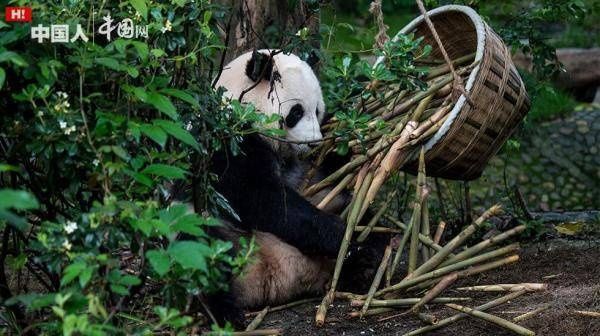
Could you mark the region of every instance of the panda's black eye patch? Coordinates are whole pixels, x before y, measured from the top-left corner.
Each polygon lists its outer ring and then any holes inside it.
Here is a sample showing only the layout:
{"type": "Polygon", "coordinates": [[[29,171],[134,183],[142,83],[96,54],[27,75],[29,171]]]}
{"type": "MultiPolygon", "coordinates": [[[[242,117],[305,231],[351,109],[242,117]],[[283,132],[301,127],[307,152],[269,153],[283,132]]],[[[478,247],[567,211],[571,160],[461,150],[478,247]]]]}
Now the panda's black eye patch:
{"type": "Polygon", "coordinates": [[[290,109],[290,111],[286,117],[285,120],[286,127],[291,128],[292,128],[301,120],[304,115],[304,110],[302,106],[303,105],[297,104],[290,109]]]}

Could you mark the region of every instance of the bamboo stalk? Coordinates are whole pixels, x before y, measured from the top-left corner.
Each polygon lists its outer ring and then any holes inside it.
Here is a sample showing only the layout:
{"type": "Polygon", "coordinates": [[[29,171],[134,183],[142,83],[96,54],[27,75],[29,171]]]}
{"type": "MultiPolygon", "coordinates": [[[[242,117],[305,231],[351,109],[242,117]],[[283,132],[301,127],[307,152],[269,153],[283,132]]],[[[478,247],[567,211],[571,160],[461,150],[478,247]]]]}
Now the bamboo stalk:
{"type": "MultiPolygon", "coordinates": [[[[374,233],[386,233],[395,234],[403,232],[402,230],[385,227],[378,227],[376,226],[371,228],[371,232],[374,233]]],[[[355,228],[355,232],[362,232],[367,229],[367,226],[356,226],[355,228]]]]}
{"type": "Polygon", "coordinates": [[[456,273],[452,273],[447,275],[443,278],[431,289],[423,296],[421,300],[411,307],[410,312],[417,314],[423,306],[438,296],[458,279],[458,275],[456,273]]]}
{"type": "Polygon", "coordinates": [[[355,300],[361,297],[362,295],[357,294],[348,292],[337,292],[335,293],[335,297],[336,299],[355,300]]]}
{"type": "Polygon", "coordinates": [[[391,265],[386,275],[386,287],[389,287],[394,273],[401,258],[403,250],[411,235],[409,233],[412,229],[412,220],[407,228],[405,228],[403,236],[399,244],[391,265]]]}
{"type": "MultiPolygon", "coordinates": [[[[465,278],[474,275],[482,273],[508,264],[513,263],[519,260],[519,255],[512,255],[502,259],[484,264],[479,265],[466,269],[457,272],[459,279],[465,278]]],[[[432,279],[420,283],[414,286],[407,289],[407,291],[412,291],[427,288],[438,281],[438,279],[432,279]]],[[[445,267],[450,267],[454,265],[452,265],[445,267]]]]}
{"type": "Polygon", "coordinates": [[[520,326],[512,322],[506,320],[494,315],[490,314],[474,309],[466,307],[452,303],[448,303],[446,306],[469,315],[483,320],[489,322],[493,323],[501,327],[509,330],[519,335],[536,335],[533,331],[520,326]]]}
{"type": "Polygon", "coordinates": [[[425,323],[430,325],[434,325],[438,323],[439,320],[435,315],[419,312],[416,314],[419,319],[425,323]]]}
{"type": "Polygon", "coordinates": [[[411,107],[421,101],[425,98],[433,95],[447,84],[452,82],[452,76],[445,76],[445,77],[430,86],[429,86],[427,90],[418,92],[410,98],[406,100],[395,108],[392,112],[384,113],[381,117],[382,120],[387,121],[403,113],[411,107]]]}
{"type": "Polygon", "coordinates": [[[419,238],[420,233],[421,209],[421,203],[415,203],[411,220],[412,227],[411,231],[411,235],[409,247],[408,266],[408,273],[412,272],[416,269],[417,265],[417,258],[419,238]]]}
{"type": "MultiPolygon", "coordinates": [[[[431,69],[426,77],[426,79],[431,79],[450,72],[450,68],[448,64],[444,64],[444,65],[434,68],[431,69]]],[[[473,53],[458,58],[456,59],[452,62],[455,66],[464,64],[475,59],[475,53],[473,53]]]]}
{"type": "Polygon", "coordinates": [[[348,174],[343,178],[341,182],[328,193],[321,201],[317,206],[318,209],[324,209],[335,197],[339,195],[339,193],[343,191],[350,183],[354,176],[354,174],[348,174]]]}
{"type": "MultiPolygon", "coordinates": [[[[370,304],[371,307],[398,307],[411,306],[419,302],[423,298],[403,298],[399,299],[393,299],[383,300],[373,299],[370,304]]],[[[469,297],[436,297],[429,302],[432,304],[451,303],[471,301],[472,299],[469,297]]],[[[364,299],[353,299],[350,304],[353,307],[359,307],[364,305],[365,301],[364,299]]]]}
{"type": "Polygon", "coordinates": [[[484,240],[477,244],[457,254],[456,256],[448,258],[448,260],[439,265],[444,266],[448,265],[457,261],[463,260],[477,254],[490,246],[494,245],[505,240],[510,237],[519,233],[526,229],[526,225],[521,225],[516,227],[488,239],[484,240]]]}
{"type": "MultiPolygon", "coordinates": [[[[378,297],[389,292],[401,290],[418,284],[424,281],[437,278],[459,270],[500,256],[512,252],[519,248],[518,243],[510,245],[463,261],[462,261],[446,266],[412,278],[403,280],[397,284],[384,288],[374,294],[378,297]]],[[[515,256],[511,256],[497,261],[464,270],[473,272],[477,271],[481,272],[498,267],[506,263],[516,261],[515,256]]],[[[462,278],[476,273],[466,273],[459,272],[458,276],[462,278]]]]}
{"type": "Polygon", "coordinates": [[[370,233],[372,229],[379,221],[382,215],[386,212],[389,205],[395,196],[398,190],[394,190],[389,193],[384,203],[380,207],[376,213],[369,222],[364,230],[359,235],[356,240],[357,242],[362,243],[367,238],[370,233]]]}
{"type": "MultiPolygon", "coordinates": [[[[422,243],[435,250],[438,251],[442,250],[443,247],[435,243],[430,238],[420,234],[419,239],[422,243]]],[[[407,227],[407,226],[390,215],[385,215],[384,217],[391,222],[406,232],[412,232],[407,227]]],[[[451,257],[455,254],[450,254],[451,257]]]]}
{"type": "Polygon", "coordinates": [[[246,328],[246,331],[252,331],[257,329],[257,328],[263,320],[266,315],[269,311],[270,307],[268,306],[267,306],[256,315],[256,316],[250,323],[246,328]]]}
{"type": "MultiPolygon", "coordinates": [[[[328,307],[334,301],[336,287],[338,282],[345,256],[346,256],[349,244],[356,225],[358,221],[356,219],[356,214],[358,206],[352,201],[350,211],[348,215],[347,223],[345,233],[337,257],[331,284],[329,292],[324,297],[317,310],[315,318],[316,324],[317,326],[321,326],[324,324],[328,307]]],[[[358,189],[355,195],[359,201],[364,192],[362,190],[366,190],[366,187],[364,187],[372,176],[370,172],[367,173],[361,185],[361,177],[367,169],[362,169],[357,177],[357,181],[354,190],[358,189]]]]}
{"type": "Polygon", "coordinates": [[[311,196],[328,186],[365,163],[370,159],[388,147],[392,143],[394,142],[404,129],[404,127],[409,119],[405,117],[400,120],[389,134],[382,136],[374,146],[368,150],[366,154],[360,155],[354,158],[336,171],[325,178],[318,183],[308,188],[304,192],[304,196],[307,197],[311,196]]]}
{"type": "MultiPolygon", "coordinates": [[[[460,313],[455,315],[439,321],[437,324],[424,327],[414,330],[408,333],[404,334],[404,336],[412,336],[421,334],[438,329],[442,327],[457,321],[464,318],[469,315],[464,313],[460,313]]],[[[514,292],[493,300],[482,305],[475,307],[476,310],[480,311],[484,311],[505,303],[509,301],[513,300],[522,295],[528,292],[525,291],[518,292],[514,292]]]]}
{"type": "MultiPolygon", "coordinates": [[[[300,305],[317,301],[319,301],[322,299],[319,297],[313,297],[315,298],[310,298],[299,300],[285,304],[273,307],[269,309],[269,312],[274,312],[283,310],[300,305]]],[[[262,311],[263,310],[260,311],[247,313],[246,316],[248,317],[255,316],[261,313],[262,311]]]]}
{"type": "Polygon", "coordinates": [[[482,214],[476,221],[471,224],[449,242],[439,251],[412,273],[409,273],[408,278],[414,277],[425,273],[433,269],[443,262],[446,257],[455,249],[458,247],[469,237],[489,218],[499,213],[501,208],[500,205],[494,205],[482,214]]]}
{"type": "Polygon", "coordinates": [[[375,276],[369,289],[367,297],[361,310],[361,316],[364,316],[369,307],[371,301],[375,292],[379,286],[385,270],[388,264],[389,259],[391,255],[392,249],[391,241],[387,246],[384,252],[382,259],[375,276]]]}
{"type": "Polygon", "coordinates": [[[395,309],[391,308],[379,307],[381,308],[376,308],[370,309],[364,312],[355,311],[348,314],[350,318],[363,317],[376,315],[394,311],[394,310],[395,309]]]}
{"type": "Polygon", "coordinates": [[[441,220],[437,227],[436,232],[434,236],[433,242],[437,244],[439,244],[440,241],[446,226],[446,222],[441,220]]]}
{"type": "Polygon", "coordinates": [[[521,322],[531,318],[540,313],[550,308],[552,304],[545,304],[545,305],[526,313],[513,318],[513,322],[521,322]]]}
{"type": "MultiPolygon", "coordinates": [[[[428,191],[424,192],[423,203],[421,211],[421,232],[425,237],[430,237],[430,223],[429,219],[428,200],[428,191]]],[[[430,256],[430,249],[423,244],[421,247],[421,251],[422,261],[424,262],[428,260],[430,256]]]]}
{"type": "Polygon", "coordinates": [[[256,329],[258,330],[247,331],[227,332],[225,333],[221,331],[211,331],[202,333],[202,335],[209,336],[221,336],[225,335],[232,336],[263,336],[278,335],[282,335],[282,329],[256,329]]]}
{"type": "Polygon", "coordinates": [[[523,290],[530,291],[542,291],[547,289],[548,285],[544,283],[521,283],[519,284],[503,284],[483,285],[457,288],[457,290],[468,291],[519,291],[523,290]]]}
{"type": "Polygon", "coordinates": [[[587,311],[576,310],[572,311],[576,314],[584,316],[596,318],[600,318],[600,312],[591,311],[587,311]]]}
{"type": "Polygon", "coordinates": [[[416,128],[417,122],[412,120],[407,122],[398,139],[391,146],[374,174],[373,181],[369,184],[367,193],[362,203],[358,218],[359,220],[364,214],[369,206],[375,199],[379,190],[392,171],[397,170],[404,162],[407,155],[406,150],[399,151],[398,148],[403,146],[406,142],[409,134],[416,128]]]}
{"type": "MultiPolygon", "coordinates": [[[[381,118],[385,121],[389,120],[398,115],[402,113],[413,105],[420,101],[424,98],[435,93],[447,84],[451,83],[455,78],[450,74],[442,77],[438,80],[430,85],[427,90],[419,92],[410,98],[406,100],[401,104],[393,111],[382,115],[381,118]]],[[[457,74],[463,74],[468,72],[474,68],[479,62],[475,62],[461,69],[457,70],[457,74]]]]}

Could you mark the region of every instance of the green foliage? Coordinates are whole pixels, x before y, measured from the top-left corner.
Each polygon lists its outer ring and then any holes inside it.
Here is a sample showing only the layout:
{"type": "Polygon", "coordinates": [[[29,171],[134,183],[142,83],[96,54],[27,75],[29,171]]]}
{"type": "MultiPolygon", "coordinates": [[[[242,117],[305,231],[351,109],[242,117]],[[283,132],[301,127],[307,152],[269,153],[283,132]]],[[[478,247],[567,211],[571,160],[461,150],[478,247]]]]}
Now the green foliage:
{"type": "Polygon", "coordinates": [[[27,325],[31,333],[76,335],[184,333],[197,321],[198,297],[225,288],[227,274],[239,272],[253,255],[253,241],[241,241],[239,253],[233,253],[233,243],[215,239],[207,234],[209,228],[219,224],[215,217],[220,211],[231,211],[225,200],[211,188],[214,177],[205,169],[213,153],[227,146],[236,152],[242,135],[259,131],[280,136],[277,130],[266,129],[266,125],[278,120],[256,112],[254,107],[223,99],[222,92],[211,87],[223,46],[217,34],[216,23],[227,15],[224,9],[205,1],[162,1],[133,0],[98,4],[80,1],[62,2],[38,1],[33,4],[34,20],[31,24],[0,24],[0,110],[11,112],[0,114],[0,226],[4,234],[2,261],[10,277],[18,275],[28,281],[11,284],[0,292],[9,310],[3,310],[3,333],[17,333],[27,325]],[[32,25],[69,24],[72,36],[77,24],[87,27],[102,20],[109,13],[116,23],[129,17],[137,25],[148,25],[148,38],[119,39],[114,30],[110,41],[87,30],[88,43],[81,40],[71,43],[38,43],[29,36],[32,25]],[[199,196],[192,202],[202,215],[190,213],[184,205],[171,204],[163,195],[175,181],[187,184],[195,180],[199,196]]]}
{"type": "Polygon", "coordinates": [[[339,126],[334,131],[335,136],[342,140],[337,145],[337,153],[344,156],[348,151],[348,142],[353,139],[363,140],[367,134],[375,130],[381,130],[387,126],[382,122],[378,123],[375,128],[368,128],[372,117],[364,112],[362,108],[364,101],[377,95],[385,94],[385,90],[376,90],[377,87],[392,87],[392,85],[397,89],[406,89],[425,88],[425,83],[421,80],[428,70],[414,66],[414,61],[428,56],[431,50],[431,46],[421,46],[422,38],[415,39],[413,35],[400,35],[396,41],[391,40],[385,43],[383,47],[374,51],[375,56],[385,56],[384,61],[373,66],[356,54],[340,53],[333,54],[326,59],[322,80],[322,86],[328,112],[334,115],[336,119],[340,121],[339,126]]]}

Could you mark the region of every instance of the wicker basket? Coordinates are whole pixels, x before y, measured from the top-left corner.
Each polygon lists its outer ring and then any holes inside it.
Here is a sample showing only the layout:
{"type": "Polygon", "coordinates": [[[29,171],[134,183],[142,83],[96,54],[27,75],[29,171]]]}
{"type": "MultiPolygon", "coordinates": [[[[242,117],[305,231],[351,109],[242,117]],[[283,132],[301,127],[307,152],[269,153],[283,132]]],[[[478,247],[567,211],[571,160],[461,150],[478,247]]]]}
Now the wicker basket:
{"type": "MultiPolygon", "coordinates": [[[[439,131],[426,143],[427,175],[459,180],[472,180],[480,176],[488,161],[501,147],[529,110],[530,102],[523,83],[511,59],[511,54],[501,39],[481,18],[474,10],[465,6],[449,5],[430,10],[428,14],[436,29],[447,52],[451,59],[476,52],[475,60],[480,62],[472,71],[465,83],[465,88],[475,104],[471,106],[462,94],[439,131]]],[[[421,15],[403,28],[398,34],[415,33],[416,37],[424,36],[424,43],[432,46],[432,56],[442,59],[443,57],[421,15]]],[[[416,172],[416,163],[412,162],[405,166],[405,171],[416,172]]]]}

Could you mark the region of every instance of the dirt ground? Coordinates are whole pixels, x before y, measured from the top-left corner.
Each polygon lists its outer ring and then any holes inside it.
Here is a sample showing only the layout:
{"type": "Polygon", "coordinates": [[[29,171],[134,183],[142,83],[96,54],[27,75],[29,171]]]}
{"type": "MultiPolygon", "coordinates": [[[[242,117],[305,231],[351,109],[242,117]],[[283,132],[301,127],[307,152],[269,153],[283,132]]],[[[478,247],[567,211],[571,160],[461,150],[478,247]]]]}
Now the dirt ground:
{"type": "MultiPolygon", "coordinates": [[[[529,293],[488,311],[507,320],[549,303],[551,308],[528,320],[522,322],[521,325],[536,332],[537,335],[559,336],[570,335],[600,335],[600,319],[576,314],[573,310],[600,311],[600,241],[586,241],[554,239],[525,247],[519,253],[521,260],[514,264],[467,279],[460,281],[454,287],[503,283],[544,282],[550,284],[547,291],[529,293]]],[[[277,312],[269,313],[259,328],[280,328],[284,330],[284,335],[401,335],[424,326],[422,322],[410,315],[395,318],[384,321],[377,321],[382,317],[398,314],[399,311],[366,318],[364,321],[348,318],[347,314],[351,309],[347,302],[338,300],[329,311],[326,324],[322,329],[314,326],[314,315],[318,301],[277,312]]],[[[471,318],[466,318],[432,332],[426,335],[460,335],[464,336],[487,335],[510,335],[512,334],[489,323],[471,318]]],[[[443,296],[470,296],[474,299],[465,306],[475,306],[504,295],[503,293],[477,293],[448,290],[443,296]]],[[[430,312],[440,319],[456,314],[449,309],[435,304],[428,307],[430,312]]]]}

